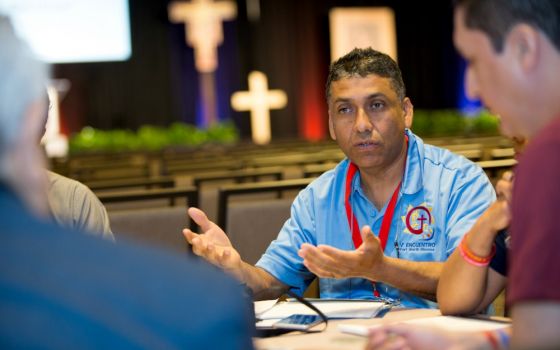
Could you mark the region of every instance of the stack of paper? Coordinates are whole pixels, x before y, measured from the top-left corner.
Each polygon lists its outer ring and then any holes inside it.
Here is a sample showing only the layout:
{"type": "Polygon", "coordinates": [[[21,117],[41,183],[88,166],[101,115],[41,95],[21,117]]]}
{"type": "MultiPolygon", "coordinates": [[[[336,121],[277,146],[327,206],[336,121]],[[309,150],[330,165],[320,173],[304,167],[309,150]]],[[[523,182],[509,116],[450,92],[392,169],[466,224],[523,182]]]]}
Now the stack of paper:
{"type": "MultiPolygon", "coordinates": [[[[360,300],[321,299],[309,301],[330,319],[351,318],[373,318],[382,310],[388,307],[388,303],[374,301],[360,300]]],[[[287,317],[293,314],[316,314],[316,312],[303,304],[295,300],[289,300],[272,304],[267,308],[265,304],[256,305],[256,317],[260,319],[278,319],[287,317]]]]}
{"type": "MultiPolygon", "coordinates": [[[[391,306],[385,302],[362,300],[329,299],[307,299],[329,319],[368,318],[372,318],[382,312],[391,306]]],[[[268,328],[281,319],[294,314],[299,314],[312,315],[317,313],[305,305],[294,299],[289,300],[278,302],[274,300],[259,301],[254,303],[255,313],[257,320],[256,328],[268,328]]]]}

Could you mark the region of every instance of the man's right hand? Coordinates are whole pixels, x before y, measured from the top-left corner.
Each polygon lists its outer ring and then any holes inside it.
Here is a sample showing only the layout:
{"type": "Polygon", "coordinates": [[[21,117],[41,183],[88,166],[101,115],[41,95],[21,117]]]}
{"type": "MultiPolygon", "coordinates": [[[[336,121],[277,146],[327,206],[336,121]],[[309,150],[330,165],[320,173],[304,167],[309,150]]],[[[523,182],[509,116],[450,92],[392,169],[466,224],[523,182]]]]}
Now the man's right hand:
{"type": "Polygon", "coordinates": [[[486,222],[486,225],[492,229],[496,233],[500,230],[509,226],[511,219],[511,214],[510,207],[513,189],[513,173],[510,171],[506,171],[496,185],[497,200],[485,211],[480,220],[486,222]]]}
{"type": "Polygon", "coordinates": [[[239,253],[233,247],[229,239],[223,230],[213,222],[209,220],[204,212],[197,208],[192,207],[188,209],[188,215],[201,227],[202,233],[197,234],[188,229],[183,229],[183,233],[189,243],[192,245],[192,249],[195,254],[202,257],[211,263],[223,269],[241,279],[241,268],[242,262],[239,253]]]}
{"type": "Polygon", "coordinates": [[[496,193],[499,200],[504,200],[511,204],[511,202],[513,189],[513,185],[514,175],[512,171],[507,171],[502,174],[502,176],[496,185],[496,193]]]}

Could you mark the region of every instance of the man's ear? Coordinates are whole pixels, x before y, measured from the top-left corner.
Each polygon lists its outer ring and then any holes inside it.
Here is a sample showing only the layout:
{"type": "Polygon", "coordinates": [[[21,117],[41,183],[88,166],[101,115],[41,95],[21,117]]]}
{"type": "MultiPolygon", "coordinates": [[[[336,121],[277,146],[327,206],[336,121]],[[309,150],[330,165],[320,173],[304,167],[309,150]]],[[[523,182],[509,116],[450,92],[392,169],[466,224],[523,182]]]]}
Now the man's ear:
{"type": "Polygon", "coordinates": [[[328,113],[329,117],[328,119],[329,131],[330,135],[333,140],[336,140],[336,134],[335,134],[333,118],[332,117],[330,108],[329,107],[328,113]]]}
{"type": "Polygon", "coordinates": [[[411,100],[407,97],[405,97],[402,102],[402,106],[404,113],[404,117],[405,127],[409,129],[412,127],[413,119],[413,106],[411,100]]]}
{"type": "Polygon", "coordinates": [[[505,45],[504,49],[517,64],[518,67],[524,72],[530,72],[536,67],[539,59],[540,50],[539,41],[540,36],[538,31],[533,27],[527,24],[522,23],[514,26],[510,31],[506,38],[504,45],[505,45]]]}

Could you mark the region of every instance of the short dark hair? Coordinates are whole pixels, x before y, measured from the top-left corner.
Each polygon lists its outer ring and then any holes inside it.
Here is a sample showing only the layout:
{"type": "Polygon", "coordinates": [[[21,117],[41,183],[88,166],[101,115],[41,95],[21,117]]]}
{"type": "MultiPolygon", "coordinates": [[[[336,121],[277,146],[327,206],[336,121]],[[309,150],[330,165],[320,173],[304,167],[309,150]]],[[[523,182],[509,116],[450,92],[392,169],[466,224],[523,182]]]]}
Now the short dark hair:
{"type": "Polygon", "coordinates": [[[560,1],[556,0],[454,0],[454,7],[464,9],[465,17],[465,25],[467,28],[480,30],[488,36],[492,44],[495,51],[499,53],[503,50],[504,39],[514,25],[522,22],[537,28],[545,34],[554,45],[559,52],[560,50],[560,1]]]}
{"type": "Polygon", "coordinates": [[[348,78],[357,76],[364,77],[371,74],[390,79],[391,86],[401,101],[406,96],[406,92],[400,69],[395,61],[387,55],[371,48],[355,48],[350,52],[337,60],[331,64],[326,85],[326,97],[328,102],[331,94],[331,86],[332,82],[337,81],[344,78],[348,78]]]}

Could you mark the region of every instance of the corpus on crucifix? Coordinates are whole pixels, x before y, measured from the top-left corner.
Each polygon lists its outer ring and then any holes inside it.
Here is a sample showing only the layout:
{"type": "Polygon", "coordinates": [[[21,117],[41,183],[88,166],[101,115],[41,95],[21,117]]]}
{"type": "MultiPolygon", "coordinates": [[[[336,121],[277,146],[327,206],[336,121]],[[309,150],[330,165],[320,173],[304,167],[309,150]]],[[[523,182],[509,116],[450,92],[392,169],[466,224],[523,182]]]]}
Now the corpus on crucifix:
{"type": "Polygon", "coordinates": [[[170,21],[176,23],[185,22],[186,40],[187,44],[194,48],[195,66],[199,74],[199,86],[202,102],[203,117],[205,126],[209,126],[217,121],[217,114],[214,73],[218,65],[217,52],[217,47],[223,42],[223,36],[222,21],[234,19],[237,11],[236,4],[232,1],[194,0],[190,2],[175,1],[170,3],[168,9],[170,21]]]}
{"type": "Polygon", "coordinates": [[[231,104],[234,110],[239,111],[250,111],[251,115],[252,140],[257,144],[265,144],[269,143],[271,138],[270,117],[270,109],[280,109],[285,107],[287,103],[287,97],[284,91],[280,90],[268,90],[268,84],[266,75],[262,72],[254,71],[249,74],[248,81],[249,91],[239,92],[234,93],[231,98],[231,104]]]}

